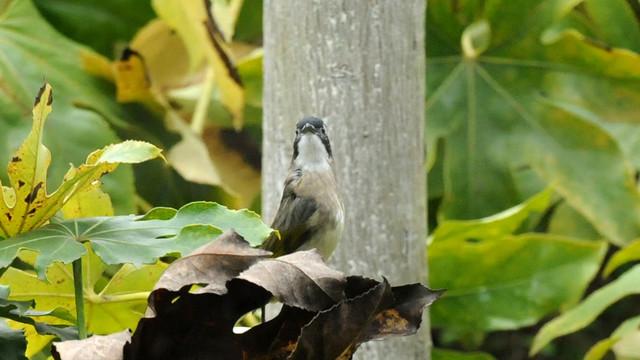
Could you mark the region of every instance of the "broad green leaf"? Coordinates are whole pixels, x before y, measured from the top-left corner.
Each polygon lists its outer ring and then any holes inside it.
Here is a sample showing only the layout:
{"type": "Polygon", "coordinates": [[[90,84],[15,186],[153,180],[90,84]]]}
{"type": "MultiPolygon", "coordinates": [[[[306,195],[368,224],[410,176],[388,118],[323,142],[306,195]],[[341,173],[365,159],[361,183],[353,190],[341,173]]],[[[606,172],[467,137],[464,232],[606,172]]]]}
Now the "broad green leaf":
{"type": "Polygon", "coordinates": [[[636,265],[617,279],[595,291],[579,304],[561,315],[546,323],[535,336],[530,353],[531,355],[535,354],[554,339],[577,331],[585,327],[598,317],[604,310],[617,301],[629,295],[640,293],[640,265],[636,265]]]}
{"type": "Polygon", "coordinates": [[[435,231],[428,249],[428,260],[431,285],[435,288],[444,288],[448,289],[439,302],[432,307],[431,314],[432,326],[450,329],[459,334],[480,333],[495,330],[513,329],[534,324],[553,311],[577,302],[588,284],[596,274],[606,250],[606,242],[587,242],[550,234],[532,233],[513,235],[532,212],[541,212],[547,207],[551,191],[547,190],[531,198],[522,204],[487,218],[466,221],[450,220],[442,222],[435,231]]]}
{"type": "Polygon", "coordinates": [[[445,349],[433,348],[431,352],[431,359],[434,360],[496,360],[492,355],[486,353],[476,352],[471,352],[467,353],[450,350],[445,349]]]}
{"type": "Polygon", "coordinates": [[[434,43],[427,42],[427,134],[432,153],[440,138],[445,148],[437,154],[443,161],[444,194],[440,214],[444,219],[470,219],[488,216],[520,203],[524,198],[521,172],[532,169],[559,193],[606,237],[616,244],[625,245],[640,234],[640,196],[633,182],[633,172],[629,165],[633,155],[625,150],[637,148],[637,137],[623,147],[618,141],[633,131],[615,133],[609,124],[626,122],[637,130],[637,109],[640,93],[635,74],[640,66],[640,58],[622,50],[606,51],[581,38],[568,36],[572,32],[561,32],[559,37],[543,31],[582,1],[470,2],[461,7],[437,0],[429,3],[427,35],[434,43]],[[487,19],[491,32],[490,46],[475,58],[465,57],[459,44],[464,33],[479,18],[487,19]],[[557,100],[574,105],[573,110],[558,105],[557,100]],[[595,114],[597,121],[584,114],[595,114]]]}
{"type": "Polygon", "coordinates": [[[127,42],[132,38],[136,31],[154,17],[154,13],[148,1],[111,0],[107,2],[78,0],[59,0],[55,1],[39,0],[34,0],[35,5],[45,18],[59,31],[76,41],[89,46],[107,57],[113,57],[117,46],[127,42]]]}
{"type": "Polygon", "coordinates": [[[99,217],[63,220],[11,238],[0,242],[0,268],[8,266],[22,248],[40,252],[34,266],[39,279],[45,280],[45,269],[57,261],[67,264],[86,253],[83,242],[90,242],[93,250],[107,264],[131,263],[138,267],[144,264],[153,264],[161,256],[174,252],[186,253],[212,240],[224,230],[233,228],[254,246],[260,244],[272,230],[262,222],[256,213],[246,210],[230,210],[223,206],[215,203],[195,202],[186,205],[179,210],[167,208],[156,208],[144,216],[129,216],[99,217]],[[203,226],[204,229],[183,228],[189,225],[203,226]]]}
{"type": "Polygon", "coordinates": [[[0,321],[0,357],[8,359],[28,359],[24,356],[27,346],[26,339],[22,331],[11,329],[4,321],[0,321]]]}
{"type": "MultiPolygon", "coordinates": [[[[144,265],[138,269],[129,264],[125,264],[109,281],[103,289],[96,291],[96,284],[103,278],[106,265],[90,249],[87,256],[83,257],[84,291],[86,319],[89,332],[104,334],[122,330],[126,328],[135,328],[139,319],[143,316],[149,294],[160,275],[167,268],[165,264],[144,265]]],[[[46,270],[49,282],[40,281],[35,274],[11,268],[0,278],[0,282],[12,284],[12,290],[11,299],[35,299],[35,310],[42,310],[60,308],[75,312],[75,302],[72,271],[71,265],[67,265],[57,262],[46,270]]],[[[48,323],[54,324],[65,323],[56,319],[46,318],[48,323]]]]}
{"type": "Polygon", "coordinates": [[[627,246],[619,250],[610,258],[605,267],[603,271],[603,276],[607,277],[616,269],[622,265],[629,262],[633,261],[640,260],[640,239],[636,239],[627,246]]]}
{"type": "MultiPolygon", "coordinates": [[[[154,118],[142,109],[125,108],[114,101],[113,86],[84,72],[80,56],[87,49],[67,39],[49,25],[40,15],[30,0],[10,1],[0,14],[0,69],[3,85],[0,92],[0,164],[6,164],[29,132],[34,95],[45,79],[55,90],[55,111],[50,115],[45,127],[44,142],[53,154],[52,162],[48,175],[49,184],[57,186],[68,170],[69,163],[80,164],[92,150],[120,141],[109,124],[115,125],[121,130],[135,130],[133,124],[140,118],[154,118]]],[[[133,174],[130,166],[122,166],[111,176],[104,179],[104,189],[111,197],[117,214],[135,212],[133,174]]],[[[0,171],[0,177],[3,182],[9,181],[4,171],[0,171]]]]}
{"type": "MultiPolygon", "coordinates": [[[[13,329],[23,331],[26,337],[28,345],[23,353],[30,357],[39,351],[56,336],[62,339],[73,339],[77,338],[77,329],[70,327],[58,327],[52,326],[48,323],[39,322],[40,318],[47,317],[55,320],[55,323],[60,323],[60,319],[76,321],[68,311],[61,308],[57,308],[53,310],[49,309],[43,311],[31,310],[35,303],[32,299],[25,299],[24,301],[14,300],[7,300],[9,295],[7,286],[0,285],[0,318],[7,320],[7,324],[13,329]]],[[[19,288],[21,284],[14,284],[14,288],[19,288]]]]}
{"type": "Polygon", "coordinates": [[[434,241],[429,248],[430,281],[433,288],[448,288],[447,293],[432,307],[431,319],[433,327],[444,327],[460,332],[481,332],[512,329],[532,325],[544,317],[559,309],[576,303],[597,272],[606,250],[606,244],[602,242],[587,242],[543,234],[525,234],[518,236],[504,235],[478,241],[473,238],[453,238],[446,241],[434,241]]]}
{"type": "Polygon", "coordinates": [[[33,128],[28,137],[13,157],[7,168],[13,195],[7,200],[0,196],[0,237],[11,237],[38,227],[45,223],[59,210],[63,207],[65,201],[78,192],[86,191],[95,186],[95,182],[103,175],[114,171],[120,163],[138,163],[161,156],[161,150],[150,144],[137,141],[128,141],[106,147],[89,155],[86,163],[77,168],[72,166],[64,178],[61,187],[51,194],[47,195],[47,172],[51,159],[50,151],[41,143],[46,117],[50,113],[53,100],[52,90],[50,84],[45,84],[38,95],[33,110],[33,128]]]}
{"type": "Polygon", "coordinates": [[[549,233],[559,235],[588,240],[599,240],[603,238],[594,228],[590,222],[576,210],[564,202],[558,204],[555,208],[547,230],[549,233]]]}
{"type": "Polygon", "coordinates": [[[492,216],[477,220],[448,220],[440,224],[436,229],[432,237],[436,241],[447,241],[450,239],[469,238],[484,239],[489,239],[495,236],[510,234],[516,231],[531,213],[544,211],[548,205],[552,190],[548,189],[532,197],[523,203],[492,216]]]}
{"type": "Polygon", "coordinates": [[[609,338],[600,341],[590,348],[587,354],[585,355],[584,360],[601,360],[611,348],[619,341],[626,336],[636,331],[640,328],[640,316],[636,316],[625,321],[613,332],[609,338]]]}
{"type": "Polygon", "coordinates": [[[601,36],[601,40],[612,46],[627,48],[636,52],[640,52],[640,28],[632,9],[628,2],[623,0],[585,0],[584,7],[588,15],[597,25],[601,36]]]}

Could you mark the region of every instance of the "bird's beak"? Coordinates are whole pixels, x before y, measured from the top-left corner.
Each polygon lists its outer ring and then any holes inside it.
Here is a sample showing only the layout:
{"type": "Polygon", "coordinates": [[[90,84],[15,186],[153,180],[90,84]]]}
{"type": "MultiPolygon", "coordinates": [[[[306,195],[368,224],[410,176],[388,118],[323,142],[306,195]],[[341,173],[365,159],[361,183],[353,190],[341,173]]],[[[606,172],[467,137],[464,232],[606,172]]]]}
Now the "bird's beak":
{"type": "Polygon", "coordinates": [[[314,132],[315,131],[315,127],[311,124],[307,123],[309,124],[305,124],[301,130],[302,133],[310,132],[314,132]]]}

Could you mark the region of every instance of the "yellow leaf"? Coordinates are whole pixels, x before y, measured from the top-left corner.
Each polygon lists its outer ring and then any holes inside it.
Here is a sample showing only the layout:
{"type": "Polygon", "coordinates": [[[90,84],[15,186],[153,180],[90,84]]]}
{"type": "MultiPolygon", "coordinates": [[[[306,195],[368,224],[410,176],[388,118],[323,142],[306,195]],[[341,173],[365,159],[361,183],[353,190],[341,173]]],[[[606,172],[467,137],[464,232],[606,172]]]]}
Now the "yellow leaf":
{"type": "Polygon", "coordinates": [[[224,104],[233,116],[234,126],[237,129],[241,128],[245,100],[243,85],[228,48],[224,35],[220,33],[216,21],[207,7],[205,1],[199,0],[154,0],[152,4],[156,13],[180,35],[189,51],[192,69],[197,68],[205,59],[214,72],[214,80],[221,95],[224,104]]]}
{"type": "Polygon", "coordinates": [[[162,156],[161,150],[150,144],[139,141],[128,141],[108,146],[89,155],[87,162],[76,169],[73,165],[65,176],[61,185],[53,194],[47,196],[47,171],[51,161],[51,153],[42,143],[42,134],[46,117],[50,113],[53,99],[51,86],[45,83],[37,96],[33,110],[33,125],[30,134],[12,158],[7,168],[11,189],[3,187],[0,197],[0,237],[9,237],[39,227],[49,220],[75,193],[98,186],[99,177],[115,170],[119,163],[136,163],[162,156]]]}

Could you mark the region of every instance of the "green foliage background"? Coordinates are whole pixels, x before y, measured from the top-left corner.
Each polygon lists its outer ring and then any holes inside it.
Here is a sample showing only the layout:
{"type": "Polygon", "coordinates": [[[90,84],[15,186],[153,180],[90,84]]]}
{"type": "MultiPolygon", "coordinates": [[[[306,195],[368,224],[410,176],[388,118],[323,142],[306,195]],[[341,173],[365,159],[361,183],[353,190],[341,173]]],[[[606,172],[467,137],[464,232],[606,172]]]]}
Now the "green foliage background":
{"type": "MultiPolygon", "coordinates": [[[[640,163],[640,56],[640,3],[632,0],[429,0],[427,9],[426,30],[427,75],[426,124],[430,235],[428,242],[431,287],[449,290],[431,309],[436,359],[520,359],[529,356],[539,359],[636,358],[640,351],[637,344],[640,273],[636,264],[640,254],[640,195],[636,182],[640,163]]],[[[187,41],[152,27],[150,21],[172,23],[160,10],[172,1],[1,0],[0,6],[0,163],[7,163],[30,129],[33,96],[45,78],[55,88],[55,109],[46,125],[44,142],[53,154],[48,183],[56,187],[70,163],[79,164],[89,152],[128,137],[147,141],[172,154],[167,165],[157,161],[131,167],[122,165],[114,174],[104,178],[104,190],[110,195],[117,214],[141,213],[158,206],[179,207],[193,200],[212,200],[234,207],[256,207],[259,202],[259,144],[261,136],[261,1],[214,1],[214,15],[226,33],[225,43],[243,82],[240,119],[220,82],[213,86],[206,70],[215,67],[213,59],[196,61],[187,41]],[[141,51],[151,83],[139,85],[127,101],[119,97],[124,87],[116,78],[134,79],[136,73],[116,72],[125,46],[141,51]],[[179,168],[185,148],[201,150],[214,175],[195,177],[189,168],[179,168]],[[142,33],[164,46],[182,44],[160,49],[166,60],[154,58],[142,33]],[[198,104],[205,104],[204,123],[198,125],[198,104]],[[201,96],[210,84],[213,88],[206,100],[201,96]],[[186,64],[171,63],[182,55],[186,64]],[[242,182],[228,174],[241,173],[242,182]]],[[[6,174],[0,171],[0,180],[7,183],[6,174]]],[[[200,2],[186,1],[186,9],[200,2]]]]}

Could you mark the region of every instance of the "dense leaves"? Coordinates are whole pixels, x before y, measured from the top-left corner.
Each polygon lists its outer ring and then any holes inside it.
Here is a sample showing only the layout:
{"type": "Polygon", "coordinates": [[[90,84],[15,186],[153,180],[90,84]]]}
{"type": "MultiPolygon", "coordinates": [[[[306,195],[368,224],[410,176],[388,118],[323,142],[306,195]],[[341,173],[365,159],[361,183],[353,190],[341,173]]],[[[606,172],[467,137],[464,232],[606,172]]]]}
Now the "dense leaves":
{"type": "Polygon", "coordinates": [[[218,239],[171,265],[165,272],[150,297],[147,315],[139,324],[129,343],[127,332],[109,337],[55,344],[56,351],[66,359],[65,354],[72,360],[75,353],[94,354],[96,359],[108,359],[107,354],[121,352],[124,343],[124,359],[206,359],[214,353],[225,359],[270,359],[277,358],[308,359],[323,359],[348,358],[361,343],[375,339],[413,334],[420,326],[423,310],[441,295],[443,291],[433,291],[419,284],[392,287],[385,281],[380,282],[360,277],[347,277],[325,266],[316,251],[299,252],[279,258],[271,259],[268,252],[253,248],[234,231],[228,231],[218,239]],[[274,296],[285,305],[276,317],[243,333],[234,333],[234,324],[242,315],[267,303],[274,296]],[[190,293],[191,285],[202,286],[190,293]]]}
{"type": "MultiPolygon", "coordinates": [[[[572,0],[457,2],[430,0],[427,17],[427,127],[430,202],[439,220],[428,251],[431,283],[451,290],[432,308],[434,326],[444,329],[441,339],[445,345],[459,341],[470,347],[480,347],[485,332],[533,325],[556,311],[568,311],[542,328],[533,345],[536,352],[554,338],[588,326],[602,310],[616,301],[612,291],[618,281],[632,281],[622,264],[638,260],[637,240],[640,235],[640,197],[634,175],[640,169],[637,112],[640,59],[637,35],[640,31],[637,4],[622,0],[572,0]],[[611,282],[576,305],[603,263],[607,247],[603,239],[621,248],[609,261],[604,272],[611,282]],[[520,211],[533,203],[528,198],[550,186],[554,192],[550,201],[538,202],[534,213],[520,211]],[[508,213],[520,213],[519,221],[508,213]],[[592,296],[601,300],[596,307],[592,296]]],[[[563,353],[565,358],[581,356],[587,349],[563,349],[546,347],[545,356],[563,353]]],[[[492,348],[507,357],[509,348],[492,348]]]]}
{"type": "MultiPolygon", "coordinates": [[[[82,69],[80,54],[88,49],[67,39],[49,25],[39,14],[30,0],[8,1],[7,6],[2,8],[0,20],[0,49],[3,55],[0,61],[0,71],[3,75],[2,95],[0,101],[0,164],[8,163],[20,143],[26,136],[32,124],[30,120],[35,91],[41,86],[44,79],[55,89],[56,109],[48,121],[43,139],[53,156],[47,179],[56,186],[69,169],[69,163],[80,164],[92,150],[120,141],[109,124],[124,126],[134,115],[113,101],[112,89],[107,83],[92,76],[82,69]]],[[[130,213],[135,211],[134,200],[133,174],[131,169],[125,166],[104,180],[105,190],[110,194],[117,212],[130,213]]],[[[3,181],[8,180],[5,173],[0,172],[0,177],[3,181]]],[[[147,116],[139,112],[137,116],[147,116]]]]}
{"type": "Polygon", "coordinates": [[[615,302],[626,296],[640,293],[640,265],[636,265],[613,282],[597,290],[577,306],[558,317],[545,324],[536,336],[532,345],[531,351],[532,355],[539,351],[542,347],[555,338],[578,330],[584,327],[590,323],[609,306],[615,302]]]}

